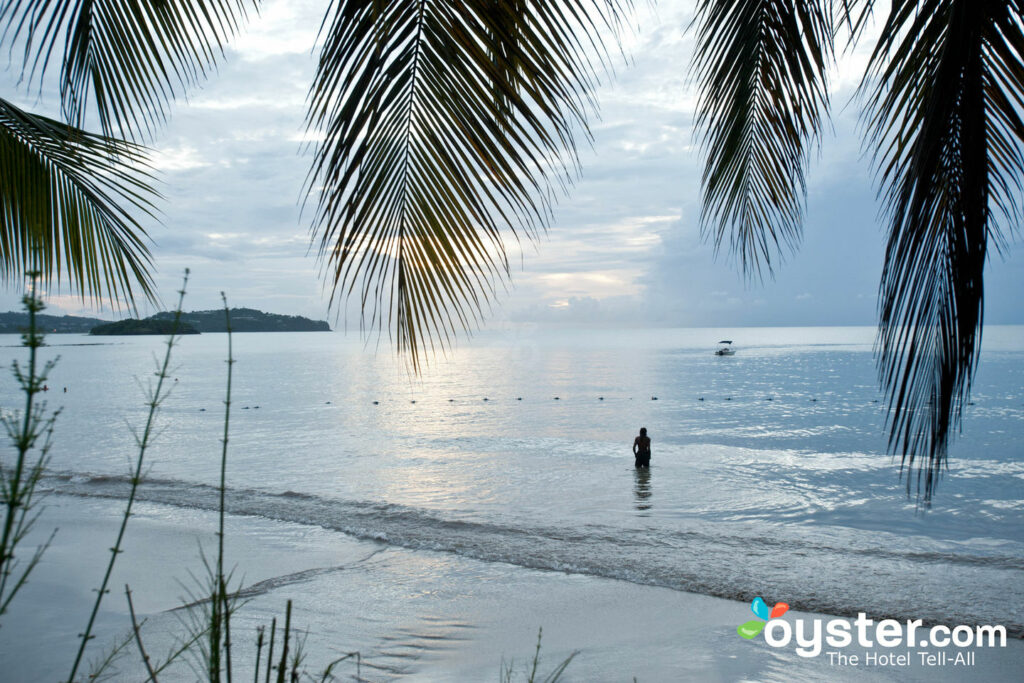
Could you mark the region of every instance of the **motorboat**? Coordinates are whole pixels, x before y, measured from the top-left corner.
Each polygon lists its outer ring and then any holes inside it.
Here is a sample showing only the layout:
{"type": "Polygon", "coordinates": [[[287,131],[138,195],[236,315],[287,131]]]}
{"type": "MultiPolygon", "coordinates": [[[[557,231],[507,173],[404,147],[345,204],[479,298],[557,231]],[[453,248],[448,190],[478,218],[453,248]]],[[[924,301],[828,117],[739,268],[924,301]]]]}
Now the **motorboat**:
{"type": "Polygon", "coordinates": [[[719,347],[715,350],[714,354],[717,356],[730,356],[735,355],[735,349],[732,348],[732,340],[721,340],[719,343],[719,347]]]}

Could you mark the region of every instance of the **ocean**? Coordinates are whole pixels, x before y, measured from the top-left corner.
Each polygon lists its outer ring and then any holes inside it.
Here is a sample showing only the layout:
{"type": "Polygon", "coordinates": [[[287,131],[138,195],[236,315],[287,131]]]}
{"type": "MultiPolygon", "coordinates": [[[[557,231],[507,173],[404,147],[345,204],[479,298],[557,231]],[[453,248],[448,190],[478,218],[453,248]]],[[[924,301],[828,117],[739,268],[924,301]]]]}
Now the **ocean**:
{"type": "MultiPolygon", "coordinates": [[[[874,328],[555,330],[524,328],[481,333],[446,356],[433,358],[421,377],[413,377],[384,341],[379,348],[338,333],[236,334],[227,503],[238,529],[275,522],[362,542],[366,547],[494,565],[504,572],[554,572],[747,601],[757,596],[810,612],[923,620],[943,624],[1003,624],[1019,638],[1024,626],[1024,327],[988,327],[972,397],[931,508],[923,507],[887,447],[886,414],[873,357],[874,328]],[[635,471],[630,445],[642,425],[653,439],[650,471],[635,471]],[[712,353],[719,339],[733,339],[737,355],[717,358],[712,353]]],[[[161,338],[52,335],[44,354],[60,358],[47,382],[50,407],[62,406],[49,472],[43,482],[52,499],[122,500],[134,451],[132,427],[141,425],[161,338]]],[[[160,409],[160,435],[147,458],[146,482],[139,495],[147,514],[174,520],[216,509],[226,365],[226,336],[209,334],[182,338],[174,353],[171,394],[160,409]]],[[[7,410],[21,406],[16,386],[10,377],[0,383],[0,406],[7,410]]],[[[0,352],[4,365],[25,355],[12,335],[0,352]]],[[[432,590],[436,576],[420,585],[407,576],[409,594],[432,590]]]]}

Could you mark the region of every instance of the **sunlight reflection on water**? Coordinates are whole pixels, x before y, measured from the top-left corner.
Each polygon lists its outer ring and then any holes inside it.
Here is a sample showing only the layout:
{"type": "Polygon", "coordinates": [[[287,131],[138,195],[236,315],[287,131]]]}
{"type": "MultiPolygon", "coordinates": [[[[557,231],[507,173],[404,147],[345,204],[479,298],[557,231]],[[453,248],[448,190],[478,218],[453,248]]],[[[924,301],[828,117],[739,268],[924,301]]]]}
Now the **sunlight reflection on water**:
{"type": "MultiPolygon", "coordinates": [[[[359,522],[411,547],[438,546],[528,566],[590,571],[648,583],[725,594],[782,591],[795,604],[846,611],[867,605],[1006,618],[1006,603],[1021,604],[1024,521],[1022,502],[1024,415],[1024,335],[1019,327],[989,329],[973,398],[933,511],[920,514],[899,479],[899,460],[885,455],[885,413],[875,381],[871,328],[579,332],[484,335],[415,379],[386,351],[375,356],[337,334],[237,335],[229,480],[235,489],[254,489],[252,509],[346,531],[352,524],[332,516],[362,502],[394,504],[407,512],[359,522]],[[903,570],[939,586],[952,575],[972,590],[929,606],[904,591],[903,570]],[[649,472],[635,472],[629,445],[641,424],[651,431],[654,458],[649,472]],[[288,491],[316,497],[321,522],[296,499],[259,498],[288,491]],[[710,352],[719,337],[736,339],[737,356],[716,359],[710,352]],[[546,535],[542,544],[515,541],[521,535],[546,535]],[[990,567],[970,559],[995,557],[990,567]],[[888,593],[868,599],[867,589],[888,593]]],[[[123,420],[138,424],[145,409],[134,376],[147,377],[159,339],[123,338],[107,345],[53,347],[63,357],[49,382],[70,391],[47,398],[66,407],[59,424],[52,467],[67,472],[122,474],[133,445],[123,420]]],[[[222,413],[224,336],[204,335],[183,340],[177,356],[176,385],[162,412],[165,431],[151,453],[151,476],[184,484],[216,482],[222,413]]],[[[13,382],[2,385],[2,406],[14,405],[13,382]]],[[[21,350],[5,347],[0,354],[8,364],[21,350]]],[[[1024,622],[1018,607],[1010,621],[1024,622]]]]}

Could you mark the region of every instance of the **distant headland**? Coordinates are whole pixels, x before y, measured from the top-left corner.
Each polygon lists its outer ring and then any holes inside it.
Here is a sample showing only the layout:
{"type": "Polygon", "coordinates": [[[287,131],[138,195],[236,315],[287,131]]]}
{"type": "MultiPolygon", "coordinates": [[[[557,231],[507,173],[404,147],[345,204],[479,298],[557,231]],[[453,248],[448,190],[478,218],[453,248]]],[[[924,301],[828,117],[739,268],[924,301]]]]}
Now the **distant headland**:
{"type": "MultiPolygon", "coordinates": [[[[70,316],[37,315],[37,325],[42,332],[49,334],[139,335],[148,334],[161,335],[169,333],[174,316],[174,312],[161,312],[141,320],[129,319],[114,322],[95,318],[70,316]]],[[[316,321],[300,316],[273,314],[249,308],[234,308],[230,310],[232,332],[258,332],[331,331],[327,321],[316,321]]],[[[224,309],[182,312],[179,333],[188,334],[226,331],[224,309]]],[[[23,312],[0,313],[0,333],[23,333],[28,325],[28,314],[23,312]]]]}
{"type": "MultiPolygon", "coordinates": [[[[105,324],[111,321],[95,318],[72,316],[57,316],[42,314],[36,315],[38,329],[43,332],[49,334],[53,333],[86,334],[95,326],[105,324]]],[[[28,314],[24,312],[7,312],[0,314],[0,334],[21,334],[28,328],[28,314]]]]}
{"type": "MultiPolygon", "coordinates": [[[[230,313],[232,332],[314,332],[318,331],[331,332],[327,321],[316,321],[300,316],[273,314],[249,308],[231,308],[230,313]]],[[[223,308],[211,310],[195,311],[182,314],[181,321],[190,324],[202,333],[226,331],[226,321],[223,308]]],[[[174,317],[174,312],[160,312],[147,319],[171,321],[174,317]]]]}
{"type": "Polygon", "coordinates": [[[130,319],[106,323],[94,327],[90,330],[89,335],[167,335],[173,332],[177,334],[199,334],[198,330],[190,324],[181,321],[176,327],[173,320],[161,320],[150,317],[142,320],[130,319]]]}

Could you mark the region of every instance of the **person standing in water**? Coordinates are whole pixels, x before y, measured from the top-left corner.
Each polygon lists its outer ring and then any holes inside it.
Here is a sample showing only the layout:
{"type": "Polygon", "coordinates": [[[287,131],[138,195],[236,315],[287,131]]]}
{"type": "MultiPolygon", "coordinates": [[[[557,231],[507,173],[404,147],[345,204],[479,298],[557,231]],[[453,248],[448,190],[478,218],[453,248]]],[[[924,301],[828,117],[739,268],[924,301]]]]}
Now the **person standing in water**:
{"type": "Polygon", "coordinates": [[[649,468],[651,456],[651,439],[647,435],[647,431],[646,427],[641,427],[639,435],[634,439],[633,450],[635,458],[635,468],[649,468]]]}

